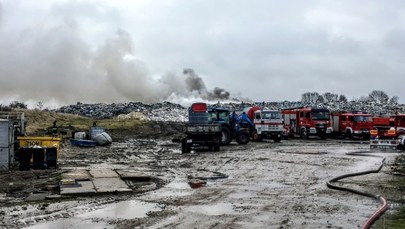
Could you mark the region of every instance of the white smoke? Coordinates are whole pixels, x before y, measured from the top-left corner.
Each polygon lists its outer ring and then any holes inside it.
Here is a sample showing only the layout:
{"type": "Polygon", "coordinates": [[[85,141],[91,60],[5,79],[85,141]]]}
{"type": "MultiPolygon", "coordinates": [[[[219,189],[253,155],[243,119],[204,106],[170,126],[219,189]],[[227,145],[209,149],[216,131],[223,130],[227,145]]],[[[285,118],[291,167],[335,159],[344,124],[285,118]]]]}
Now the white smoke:
{"type": "Polygon", "coordinates": [[[108,39],[93,51],[90,45],[85,43],[78,35],[75,23],[63,25],[46,30],[32,30],[26,31],[26,36],[21,38],[17,41],[0,41],[0,48],[5,51],[0,53],[0,66],[5,77],[0,78],[2,89],[0,93],[1,97],[14,98],[24,102],[29,101],[40,101],[47,103],[54,101],[62,105],[76,103],[77,101],[90,103],[101,102],[107,103],[116,102],[138,101],[148,103],[175,100],[174,98],[196,98],[207,100],[219,100],[226,99],[230,96],[225,90],[216,88],[213,92],[208,92],[202,79],[191,70],[185,71],[184,74],[167,73],[156,79],[149,71],[146,64],[140,60],[135,58],[134,47],[130,36],[125,30],[118,30],[112,38],[108,39]]]}

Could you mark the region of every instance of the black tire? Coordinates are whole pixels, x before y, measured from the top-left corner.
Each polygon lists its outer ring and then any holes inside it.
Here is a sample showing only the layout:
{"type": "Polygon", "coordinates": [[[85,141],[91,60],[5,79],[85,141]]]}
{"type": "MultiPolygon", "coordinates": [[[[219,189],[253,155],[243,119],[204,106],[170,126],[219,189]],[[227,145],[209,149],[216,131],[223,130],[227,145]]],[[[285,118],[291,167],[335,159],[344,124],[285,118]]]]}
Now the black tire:
{"type": "Polygon", "coordinates": [[[247,132],[240,132],[237,137],[236,140],[238,144],[242,144],[243,145],[248,143],[250,139],[249,137],[249,133],[247,132]]]}
{"type": "Polygon", "coordinates": [[[321,132],[319,135],[320,139],[324,140],[328,137],[327,136],[325,132],[321,132]]]}
{"type": "Polygon", "coordinates": [[[256,130],[252,133],[252,141],[254,142],[258,142],[262,141],[262,138],[260,134],[258,134],[256,130]]]}
{"type": "Polygon", "coordinates": [[[218,143],[216,143],[213,148],[214,148],[214,152],[219,152],[220,150],[220,144],[218,143]]]}
{"type": "Polygon", "coordinates": [[[191,144],[189,143],[187,143],[187,138],[183,138],[182,141],[182,147],[181,151],[182,149],[182,154],[189,153],[191,152],[191,144]]]}
{"type": "Polygon", "coordinates": [[[363,140],[370,140],[370,134],[368,133],[364,134],[363,135],[363,140]]]}
{"type": "Polygon", "coordinates": [[[185,138],[183,138],[181,142],[181,150],[182,154],[188,153],[186,151],[187,143],[187,139],[185,138]]]}
{"type": "Polygon", "coordinates": [[[345,136],[347,138],[351,140],[353,139],[353,136],[350,130],[347,130],[345,136]]]}
{"type": "Polygon", "coordinates": [[[273,136],[273,141],[277,143],[281,141],[281,138],[277,136],[275,136],[274,138],[273,136]]]}
{"type": "Polygon", "coordinates": [[[231,135],[231,134],[230,130],[228,126],[222,126],[221,141],[221,145],[229,145],[232,140],[231,135]]]}
{"type": "Polygon", "coordinates": [[[300,135],[301,139],[308,139],[308,134],[306,130],[306,128],[302,128],[300,132],[300,135]]]}

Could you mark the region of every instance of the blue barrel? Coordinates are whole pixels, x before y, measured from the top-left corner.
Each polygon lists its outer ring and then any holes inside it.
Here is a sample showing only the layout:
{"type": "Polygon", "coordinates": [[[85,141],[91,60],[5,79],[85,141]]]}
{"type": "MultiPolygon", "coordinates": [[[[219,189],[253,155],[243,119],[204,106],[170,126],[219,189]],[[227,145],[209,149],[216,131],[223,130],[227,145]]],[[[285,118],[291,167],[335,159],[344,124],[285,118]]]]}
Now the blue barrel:
{"type": "Polygon", "coordinates": [[[45,149],[43,148],[31,148],[33,160],[33,169],[45,169],[45,149]]]}
{"type": "Polygon", "coordinates": [[[23,148],[23,147],[19,149],[19,170],[22,171],[26,171],[30,170],[30,166],[32,155],[31,149],[29,148],[23,148]]]}
{"type": "Polygon", "coordinates": [[[57,166],[57,148],[53,147],[49,148],[46,148],[46,164],[48,168],[56,168],[57,166]]]}

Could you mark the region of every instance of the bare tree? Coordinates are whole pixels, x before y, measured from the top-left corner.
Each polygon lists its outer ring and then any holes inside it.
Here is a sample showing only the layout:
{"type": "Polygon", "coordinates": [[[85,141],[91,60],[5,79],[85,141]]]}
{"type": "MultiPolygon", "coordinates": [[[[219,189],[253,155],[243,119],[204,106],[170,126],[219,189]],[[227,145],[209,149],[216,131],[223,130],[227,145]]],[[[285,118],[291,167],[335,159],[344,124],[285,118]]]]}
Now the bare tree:
{"type": "Polygon", "coordinates": [[[338,99],[338,95],[333,93],[327,92],[323,94],[324,101],[327,103],[332,102],[336,102],[338,99]]]}
{"type": "Polygon", "coordinates": [[[15,109],[27,109],[27,105],[22,102],[14,101],[10,103],[9,106],[10,108],[15,109]]]}
{"type": "MultiPolygon", "coordinates": [[[[307,92],[303,94],[302,93],[302,97],[301,102],[304,103],[314,104],[319,103],[321,99],[320,100],[321,95],[320,97],[319,93],[315,92],[307,92]]],[[[322,101],[323,103],[323,99],[322,97],[322,101]]]]}
{"type": "Polygon", "coordinates": [[[384,91],[378,90],[374,90],[369,94],[368,98],[369,96],[370,101],[376,102],[379,103],[387,103],[389,99],[389,97],[384,91]]]}
{"type": "Polygon", "coordinates": [[[399,100],[399,97],[397,96],[392,96],[390,100],[389,99],[389,104],[392,105],[398,104],[399,100]]]}
{"type": "Polygon", "coordinates": [[[339,97],[339,102],[347,103],[348,101],[348,100],[345,95],[341,94],[339,97]]]}

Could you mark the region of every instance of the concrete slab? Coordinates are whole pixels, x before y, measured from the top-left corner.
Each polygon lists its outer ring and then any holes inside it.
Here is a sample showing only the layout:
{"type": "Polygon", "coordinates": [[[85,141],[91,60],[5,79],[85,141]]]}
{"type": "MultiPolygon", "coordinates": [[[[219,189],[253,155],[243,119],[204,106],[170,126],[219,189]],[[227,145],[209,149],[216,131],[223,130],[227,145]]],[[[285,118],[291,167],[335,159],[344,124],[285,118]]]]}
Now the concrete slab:
{"type": "Polygon", "coordinates": [[[88,171],[84,169],[74,169],[62,174],[62,179],[73,179],[79,181],[91,180],[92,177],[88,171]]]}
{"type": "Polygon", "coordinates": [[[76,183],[80,186],[74,187],[66,187],[62,185],[60,188],[60,193],[61,195],[78,194],[84,194],[89,193],[87,194],[96,193],[96,190],[92,181],[79,181],[76,183]]]}
{"type": "Polygon", "coordinates": [[[116,171],[120,176],[123,179],[125,179],[139,181],[150,181],[152,177],[142,172],[133,170],[116,170],[116,171]]]}
{"type": "Polygon", "coordinates": [[[118,192],[130,192],[132,191],[124,181],[119,178],[94,178],[93,181],[94,186],[96,189],[97,193],[101,193],[118,192]]]}
{"type": "Polygon", "coordinates": [[[119,178],[119,176],[114,170],[108,169],[96,169],[94,170],[90,170],[89,172],[93,178],[119,178]]]}

